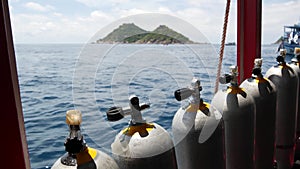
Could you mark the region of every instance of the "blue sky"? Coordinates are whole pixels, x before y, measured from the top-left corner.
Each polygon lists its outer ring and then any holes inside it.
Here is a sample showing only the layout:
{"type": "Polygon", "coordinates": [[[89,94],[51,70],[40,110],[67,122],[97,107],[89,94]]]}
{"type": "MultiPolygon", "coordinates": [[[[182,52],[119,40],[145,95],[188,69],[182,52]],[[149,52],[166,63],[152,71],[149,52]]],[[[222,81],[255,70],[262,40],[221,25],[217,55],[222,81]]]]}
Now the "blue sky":
{"type": "MultiPolygon", "coordinates": [[[[204,34],[211,43],[220,43],[221,37],[222,27],[226,0],[131,0],[40,0],[9,0],[14,40],[17,43],[86,43],[95,33],[111,23],[122,18],[138,14],[151,13],[158,13],[165,14],[179,18],[191,24],[204,34]]],[[[263,0],[263,28],[263,43],[271,43],[278,39],[281,35],[283,30],[282,25],[290,25],[298,22],[300,17],[300,0],[263,0]]],[[[232,0],[227,41],[235,41],[236,37],[236,0],[232,0]]],[[[149,30],[150,28],[144,27],[143,29],[149,30]]]]}

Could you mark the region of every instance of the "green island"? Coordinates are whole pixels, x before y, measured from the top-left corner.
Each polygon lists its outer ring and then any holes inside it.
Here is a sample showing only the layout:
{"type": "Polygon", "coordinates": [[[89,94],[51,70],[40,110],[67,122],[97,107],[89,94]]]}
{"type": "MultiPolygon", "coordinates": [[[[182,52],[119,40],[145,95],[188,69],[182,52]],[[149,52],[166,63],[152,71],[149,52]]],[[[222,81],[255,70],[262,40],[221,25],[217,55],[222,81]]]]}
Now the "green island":
{"type": "Polygon", "coordinates": [[[96,43],[118,43],[139,44],[191,44],[195,43],[188,38],[164,25],[162,25],[158,26],[155,30],[151,31],[147,31],[137,26],[133,23],[124,23],[117,28],[115,29],[105,37],[96,41],[96,43]]]}

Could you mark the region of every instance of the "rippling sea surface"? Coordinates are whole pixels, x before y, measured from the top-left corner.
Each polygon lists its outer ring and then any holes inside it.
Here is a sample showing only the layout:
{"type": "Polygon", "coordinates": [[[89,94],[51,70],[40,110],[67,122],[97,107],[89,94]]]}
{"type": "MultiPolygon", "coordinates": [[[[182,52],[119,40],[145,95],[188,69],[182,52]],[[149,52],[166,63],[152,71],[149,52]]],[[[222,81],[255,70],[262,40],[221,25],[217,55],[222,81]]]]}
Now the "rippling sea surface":
{"type": "MultiPolygon", "coordinates": [[[[111,154],[110,146],[116,134],[124,127],[128,126],[129,116],[117,122],[108,122],[105,113],[111,106],[128,106],[128,97],[133,94],[137,95],[141,102],[151,103],[150,109],[143,111],[143,116],[147,121],[157,123],[164,127],[172,136],[171,126],[173,117],[179,107],[187,105],[189,101],[177,102],[173,95],[175,90],[189,85],[193,76],[199,78],[203,89],[201,96],[206,102],[210,102],[213,96],[218,59],[219,46],[208,44],[186,45],[148,45],[110,44],[44,44],[40,45],[30,44],[17,44],[15,47],[20,88],[30,160],[32,169],[49,168],[64,152],[64,141],[68,134],[68,127],[65,122],[65,114],[67,110],[78,109],[82,111],[83,118],[82,129],[85,139],[89,146],[111,154]]],[[[263,73],[275,63],[277,45],[265,45],[262,47],[263,73]]],[[[228,72],[228,66],[236,64],[236,46],[226,46],[222,72],[228,72]]]]}

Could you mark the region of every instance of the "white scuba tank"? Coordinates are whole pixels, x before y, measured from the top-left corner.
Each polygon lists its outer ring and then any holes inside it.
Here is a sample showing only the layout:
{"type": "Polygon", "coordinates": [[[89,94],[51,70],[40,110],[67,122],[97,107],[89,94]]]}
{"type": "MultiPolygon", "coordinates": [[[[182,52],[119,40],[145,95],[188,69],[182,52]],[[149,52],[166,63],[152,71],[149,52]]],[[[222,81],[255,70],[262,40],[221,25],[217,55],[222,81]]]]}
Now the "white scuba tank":
{"type": "Polygon", "coordinates": [[[293,166],[294,160],[294,155],[296,128],[296,124],[297,116],[296,116],[298,104],[297,98],[298,94],[298,78],[296,74],[292,68],[285,63],[285,56],[286,50],[281,49],[280,56],[277,57],[278,65],[274,66],[267,71],[265,77],[271,80],[275,85],[277,89],[276,118],[276,132],[275,143],[276,147],[275,149],[275,153],[277,164],[277,169],[289,169],[293,166]]]}
{"type": "Polygon", "coordinates": [[[114,141],[111,145],[113,156],[119,165],[121,169],[177,169],[176,159],[175,154],[173,143],[171,138],[168,132],[159,125],[155,123],[148,123],[143,119],[140,111],[144,109],[150,107],[145,104],[139,104],[139,100],[137,96],[132,96],[129,98],[130,102],[129,105],[131,106],[127,108],[114,107],[110,109],[107,113],[108,120],[113,121],[118,120],[122,118],[126,115],[131,115],[131,119],[132,118],[128,127],[124,129],[116,136],[114,141]]]}
{"type": "Polygon", "coordinates": [[[298,107],[297,116],[297,120],[296,127],[297,125],[296,133],[297,147],[295,151],[295,161],[298,160],[300,160],[300,151],[299,147],[300,141],[300,48],[295,47],[294,51],[295,57],[292,59],[290,64],[288,65],[297,73],[298,77],[298,107]]]}
{"type": "Polygon", "coordinates": [[[252,96],[255,102],[256,107],[255,128],[255,155],[254,153],[255,159],[255,169],[269,169],[273,168],[274,164],[274,155],[275,131],[276,109],[276,88],[274,84],[269,80],[263,77],[261,71],[262,59],[255,59],[254,63],[255,63],[252,73],[252,77],[243,81],[240,87],[246,90],[248,94],[252,96]]]}
{"type": "Polygon", "coordinates": [[[57,160],[51,168],[54,169],[119,169],[117,164],[113,158],[102,152],[98,150],[91,148],[87,146],[80,131],[80,125],[82,121],[81,114],[80,110],[69,110],[66,114],[66,121],[70,128],[70,132],[69,136],[66,140],[65,145],[67,153],[63,156],[57,160]]]}
{"type": "Polygon", "coordinates": [[[230,66],[231,74],[220,78],[220,82],[224,84],[230,82],[231,85],[225,90],[221,90],[216,93],[212,100],[211,107],[217,110],[223,114],[224,125],[225,131],[225,141],[226,163],[226,169],[254,169],[254,140],[255,108],[255,104],[253,99],[251,95],[247,93],[244,89],[240,88],[237,81],[237,66],[230,66]]]}
{"type": "Polygon", "coordinates": [[[173,119],[172,127],[172,131],[174,138],[175,149],[178,169],[224,169],[225,167],[224,148],[222,123],[220,122],[221,114],[212,114],[209,110],[210,105],[208,103],[204,103],[202,99],[200,99],[200,92],[202,88],[198,79],[194,78],[191,83],[191,87],[179,89],[180,90],[175,91],[175,98],[179,101],[190,98],[190,105],[186,108],[181,107],[176,113],[173,119]],[[209,135],[204,139],[200,138],[204,133],[209,135]]]}

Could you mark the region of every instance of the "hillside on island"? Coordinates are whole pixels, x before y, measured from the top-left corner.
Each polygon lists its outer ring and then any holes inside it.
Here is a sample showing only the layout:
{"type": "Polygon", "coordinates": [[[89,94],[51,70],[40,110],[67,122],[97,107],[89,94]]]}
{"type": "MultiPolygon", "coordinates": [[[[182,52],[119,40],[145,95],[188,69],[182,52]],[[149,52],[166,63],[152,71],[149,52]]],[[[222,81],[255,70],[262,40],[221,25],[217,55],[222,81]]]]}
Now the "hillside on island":
{"type": "Polygon", "coordinates": [[[188,38],[181,34],[171,29],[164,25],[161,25],[154,30],[152,31],[147,31],[140,28],[134,24],[132,23],[126,23],[121,25],[116,29],[114,30],[105,37],[102,39],[97,40],[97,43],[125,43],[146,44],[189,44],[194,43],[188,38]]]}

